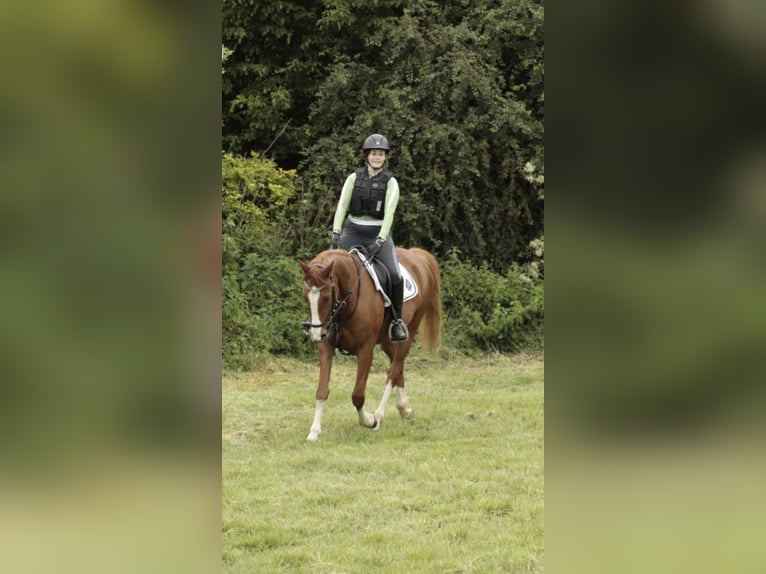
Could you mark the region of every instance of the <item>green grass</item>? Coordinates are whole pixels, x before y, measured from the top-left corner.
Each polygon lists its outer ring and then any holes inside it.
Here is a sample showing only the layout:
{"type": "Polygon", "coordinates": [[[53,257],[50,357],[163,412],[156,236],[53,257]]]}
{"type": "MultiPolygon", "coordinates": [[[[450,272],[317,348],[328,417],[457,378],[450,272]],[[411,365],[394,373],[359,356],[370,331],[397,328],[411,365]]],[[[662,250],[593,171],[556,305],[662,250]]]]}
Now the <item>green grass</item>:
{"type": "MultiPolygon", "coordinates": [[[[544,485],[543,470],[543,357],[510,358],[496,357],[440,363],[415,359],[405,367],[406,386],[415,418],[402,421],[391,399],[381,430],[372,432],[360,426],[350,398],[355,366],[353,358],[336,358],[320,439],[315,443],[305,442],[313,415],[318,366],[288,361],[271,362],[258,372],[223,377],[223,571],[231,573],[394,573],[543,572],[544,485]]],[[[372,412],[379,402],[385,380],[385,365],[378,355],[368,383],[366,408],[372,412]]]]}

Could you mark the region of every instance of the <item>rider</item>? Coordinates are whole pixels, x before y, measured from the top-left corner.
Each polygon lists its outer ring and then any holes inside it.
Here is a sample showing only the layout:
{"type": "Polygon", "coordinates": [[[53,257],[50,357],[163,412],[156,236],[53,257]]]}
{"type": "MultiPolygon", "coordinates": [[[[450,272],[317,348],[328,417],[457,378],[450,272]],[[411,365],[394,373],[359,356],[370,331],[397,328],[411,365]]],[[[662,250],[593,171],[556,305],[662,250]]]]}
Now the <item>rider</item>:
{"type": "Polygon", "coordinates": [[[403,285],[391,229],[399,197],[398,182],[390,171],[383,168],[391,148],[387,139],[382,134],[372,134],[363,143],[365,166],[357,169],[347,177],[338,202],[333,225],[333,236],[331,248],[342,248],[348,250],[359,245],[366,247],[370,258],[375,257],[385,265],[391,277],[391,305],[393,316],[388,332],[390,340],[394,342],[406,341],[409,337],[407,326],[402,319],[403,285]]]}

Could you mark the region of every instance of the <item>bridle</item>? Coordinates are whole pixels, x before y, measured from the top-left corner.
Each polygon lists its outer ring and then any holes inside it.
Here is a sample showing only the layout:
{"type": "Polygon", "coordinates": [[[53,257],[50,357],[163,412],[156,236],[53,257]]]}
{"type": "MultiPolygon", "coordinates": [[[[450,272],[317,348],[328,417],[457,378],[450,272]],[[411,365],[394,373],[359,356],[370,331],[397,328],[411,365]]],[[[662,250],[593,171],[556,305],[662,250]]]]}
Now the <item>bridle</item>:
{"type": "MultiPolygon", "coordinates": [[[[331,275],[329,280],[332,290],[332,305],[325,319],[322,323],[316,324],[306,321],[301,323],[304,333],[308,336],[310,328],[326,328],[329,333],[330,328],[336,332],[336,346],[339,346],[340,336],[340,321],[339,314],[347,305],[349,299],[354,292],[353,288],[346,291],[343,298],[339,299],[337,295],[336,285],[334,277],[331,275]]],[[[356,303],[352,311],[345,319],[350,319],[355,313],[358,308],[361,290],[361,261],[356,264],[357,272],[357,294],[356,303]]],[[[324,264],[318,263],[313,264],[321,269],[326,267],[324,264]]],[[[304,285],[311,290],[308,283],[304,281],[304,285]]],[[[326,287],[326,284],[318,288],[320,290],[326,287]]]]}

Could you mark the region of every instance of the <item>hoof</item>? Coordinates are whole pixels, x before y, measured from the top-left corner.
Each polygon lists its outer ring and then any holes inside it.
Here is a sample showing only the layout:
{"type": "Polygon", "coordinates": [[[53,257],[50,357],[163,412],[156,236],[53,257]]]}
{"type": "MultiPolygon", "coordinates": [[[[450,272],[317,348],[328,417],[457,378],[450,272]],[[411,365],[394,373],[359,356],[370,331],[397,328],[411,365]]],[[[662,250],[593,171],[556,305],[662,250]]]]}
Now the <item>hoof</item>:
{"type": "Polygon", "coordinates": [[[312,432],[307,436],[306,441],[310,442],[314,442],[318,440],[319,438],[319,434],[317,433],[312,432]]]}
{"type": "Polygon", "coordinates": [[[380,429],[382,420],[375,418],[375,422],[374,423],[369,429],[373,431],[377,431],[380,429]]]}
{"type": "Polygon", "coordinates": [[[412,408],[407,408],[405,409],[401,409],[399,412],[402,419],[408,420],[414,417],[414,412],[412,408]]]}
{"type": "Polygon", "coordinates": [[[359,425],[369,429],[374,429],[379,423],[374,414],[366,411],[360,410],[359,413],[359,425]]]}

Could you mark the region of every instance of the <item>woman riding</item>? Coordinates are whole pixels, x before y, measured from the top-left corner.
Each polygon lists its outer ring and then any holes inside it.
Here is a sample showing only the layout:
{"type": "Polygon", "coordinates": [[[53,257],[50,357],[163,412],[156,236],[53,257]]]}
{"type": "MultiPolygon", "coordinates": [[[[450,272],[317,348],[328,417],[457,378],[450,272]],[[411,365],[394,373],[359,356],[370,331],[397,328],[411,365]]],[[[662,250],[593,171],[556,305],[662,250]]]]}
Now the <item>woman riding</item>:
{"type": "Polygon", "coordinates": [[[403,342],[409,338],[407,326],[401,317],[403,297],[403,284],[391,230],[399,196],[398,182],[390,171],[383,168],[390,151],[390,144],[382,134],[372,134],[364,141],[363,148],[365,166],[357,169],[347,177],[339,199],[333,224],[332,249],[341,248],[347,250],[360,245],[365,247],[370,258],[376,258],[384,264],[391,276],[391,307],[393,314],[388,333],[391,342],[403,342]]]}

